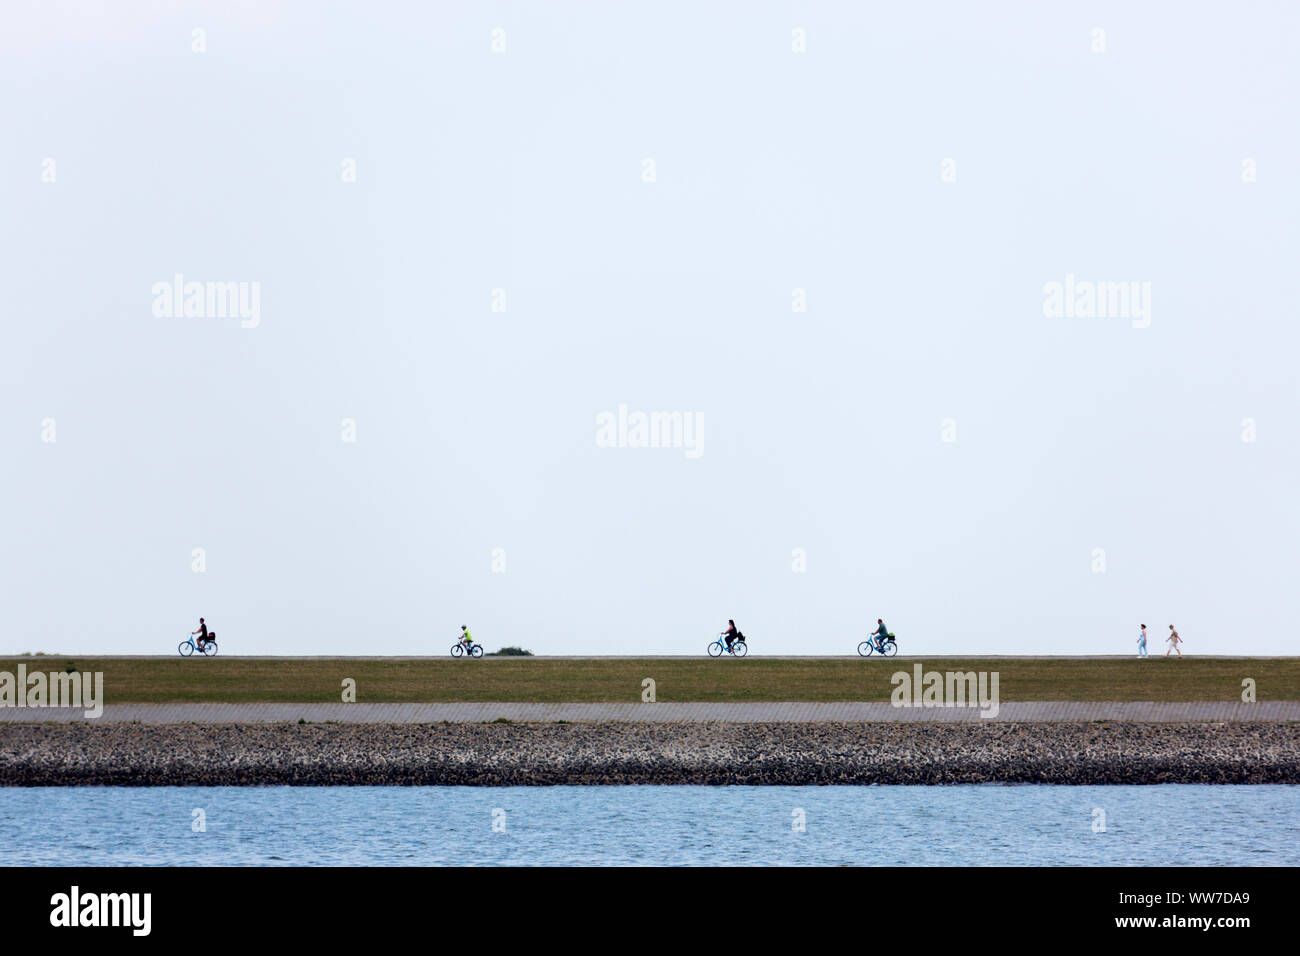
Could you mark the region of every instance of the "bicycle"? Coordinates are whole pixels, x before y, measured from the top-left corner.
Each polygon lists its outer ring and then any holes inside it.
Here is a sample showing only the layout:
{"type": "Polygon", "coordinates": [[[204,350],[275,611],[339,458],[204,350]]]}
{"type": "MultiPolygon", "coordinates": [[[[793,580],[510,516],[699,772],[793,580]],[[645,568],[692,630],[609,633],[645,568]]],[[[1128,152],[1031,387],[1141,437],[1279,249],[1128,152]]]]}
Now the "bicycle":
{"type": "Polygon", "coordinates": [[[193,635],[189,635],[185,641],[178,645],[178,652],[183,657],[189,657],[198,651],[201,655],[210,657],[217,655],[218,647],[214,632],[205,637],[203,649],[198,648],[193,635]]]}
{"type": "Polygon", "coordinates": [[[891,632],[882,641],[878,648],[874,637],[860,643],[857,649],[859,654],[864,657],[870,657],[873,653],[886,657],[892,657],[897,655],[898,649],[895,636],[891,632]]]}
{"type": "Polygon", "coordinates": [[[743,635],[737,635],[728,649],[725,640],[725,633],[721,633],[708,647],[708,653],[710,657],[716,658],[725,653],[738,657],[744,657],[747,653],[747,643],[743,635]]]}
{"type": "Polygon", "coordinates": [[[463,641],[459,641],[450,648],[450,653],[453,658],[459,658],[467,654],[472,658],[476,659],[483,657],[483,649],[481,644],[476,643],[472,644],[467,647],[463,641]]]}

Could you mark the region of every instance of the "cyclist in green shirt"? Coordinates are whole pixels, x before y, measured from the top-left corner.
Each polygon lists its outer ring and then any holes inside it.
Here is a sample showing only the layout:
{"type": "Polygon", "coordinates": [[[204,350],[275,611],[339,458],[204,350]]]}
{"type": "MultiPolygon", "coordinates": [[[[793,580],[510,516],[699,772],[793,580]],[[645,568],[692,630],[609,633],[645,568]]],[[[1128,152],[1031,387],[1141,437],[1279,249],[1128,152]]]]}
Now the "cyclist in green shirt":
{"type": "Polygon", "coordinates": [[[883,652],[883,645],[889,634],[884,624],[882,619],[878,619],[878,629],[871,635],[875,640],[877,652],[883,652]]]}
{"type": "Polygon", "coordinates": [[[462,625],[461,643],[465,646],[467,651],[473,646],[473,639],[471,634],[468,630],[466,626],[462,625]]]}

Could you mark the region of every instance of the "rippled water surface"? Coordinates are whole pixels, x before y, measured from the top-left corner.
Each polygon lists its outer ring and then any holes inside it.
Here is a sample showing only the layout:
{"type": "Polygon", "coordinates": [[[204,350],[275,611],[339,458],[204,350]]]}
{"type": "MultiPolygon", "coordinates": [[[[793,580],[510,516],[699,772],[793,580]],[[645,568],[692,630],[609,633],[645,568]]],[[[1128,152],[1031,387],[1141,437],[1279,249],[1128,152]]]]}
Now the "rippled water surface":
{"type": "Polygon", "coordinates": [[[1082,787],[977,785],[942,787],[757,787],[633,786],[470,788],[321,787],[11,788],[0,789],[0,845],[7,865],[271,864],[506,865],[552,864],[1021,865],[1294,865],[1300,862],[1300,787],[1179,785],[1082,787]]]}

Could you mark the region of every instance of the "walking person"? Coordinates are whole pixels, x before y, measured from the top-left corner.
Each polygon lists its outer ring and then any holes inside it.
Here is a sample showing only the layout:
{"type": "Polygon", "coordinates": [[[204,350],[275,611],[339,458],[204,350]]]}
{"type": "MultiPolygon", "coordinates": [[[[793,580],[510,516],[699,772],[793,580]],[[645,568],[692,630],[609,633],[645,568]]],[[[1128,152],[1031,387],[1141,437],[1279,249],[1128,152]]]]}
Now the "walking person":
{"type": "Polygon", "coordinates": [[[1180,659],[1182,655],[1178,646],[1182,640],[1172,624],[1169,627],[1171,633],[1167,641],[1170,645],[1170,649],[1165,653],[1167,658],[1172,651],[1176,651],[1180,659]]]}
{"type": "Polygon", "coordinates": [[[1148,658],[1146,626],[1142,623],[1139,637],[1137,638],[1138,650],[1138,658],[1148,658]]]}

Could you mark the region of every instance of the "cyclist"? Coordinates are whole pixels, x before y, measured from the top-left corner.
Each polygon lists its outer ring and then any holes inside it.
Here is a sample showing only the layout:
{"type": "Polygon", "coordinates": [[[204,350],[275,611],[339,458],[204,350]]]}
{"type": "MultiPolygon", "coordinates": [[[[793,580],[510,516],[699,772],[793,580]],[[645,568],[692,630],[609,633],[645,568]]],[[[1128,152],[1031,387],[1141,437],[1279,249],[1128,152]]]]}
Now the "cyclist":
{"type": "Polygon", "coordinates": [[[471,635],[466,626],[462,625],[462,634],[460,638],[460,642],[466,649],[468,652],[472,647],[474,642],[471,635]]]}
{"type": "Polygon", "coordinates": [[[198,649],[202,652],[205,648],[205,642],[208,637],[209,632],[206,624],[204,618],[200,617],[199,622],[199,628],[192,632],[192,636],[198,635],[198,649]]]}
{"type": "Polygon", "coordinates": [[[738,638],[740,632],[737,629],[734,620],[729,619],[728,628],[723,632],[726,642],[726,646],[729,653],[731,651],[733,642],[738,638]]]}
{"type": "Polygon", "coordinates": [[[878,652],[883,653],[883,644],[889,635],[886,627],[882,619],[878,619],[878,628],[871,636],[875,641],[876,648],[878,652]]]}

